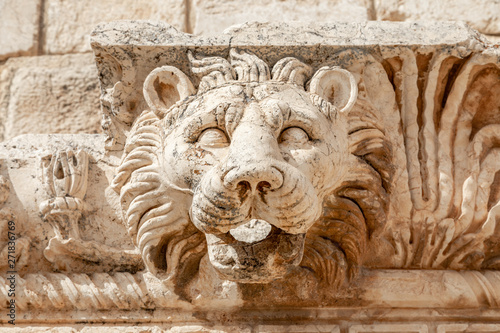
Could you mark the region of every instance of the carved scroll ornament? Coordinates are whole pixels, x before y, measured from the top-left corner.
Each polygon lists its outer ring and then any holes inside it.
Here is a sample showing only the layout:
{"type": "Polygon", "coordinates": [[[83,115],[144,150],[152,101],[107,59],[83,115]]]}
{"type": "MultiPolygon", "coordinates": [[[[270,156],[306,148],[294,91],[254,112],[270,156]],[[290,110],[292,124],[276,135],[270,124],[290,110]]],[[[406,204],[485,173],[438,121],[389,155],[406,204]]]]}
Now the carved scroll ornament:
{"type": "Polygon", "coordinates": [[[113,248],[91,240],[82,239],[80,231],[80,222],[87,208],[84,198],[87,190],[89,159],[88,154],[82,150],[75,153],[71,150],[57,152],[42,158],[43,181],[49,194],[50,198],[41,203],[40,208],[43,218],[52,225],[55,236],[51,238],[44,252],[45,258],[52,263],[58,270],[81,271],[95,270],[90,266],[96,266],[105,271],[120,269],[136,270],[143,266],[136,252],[113,248]]]}

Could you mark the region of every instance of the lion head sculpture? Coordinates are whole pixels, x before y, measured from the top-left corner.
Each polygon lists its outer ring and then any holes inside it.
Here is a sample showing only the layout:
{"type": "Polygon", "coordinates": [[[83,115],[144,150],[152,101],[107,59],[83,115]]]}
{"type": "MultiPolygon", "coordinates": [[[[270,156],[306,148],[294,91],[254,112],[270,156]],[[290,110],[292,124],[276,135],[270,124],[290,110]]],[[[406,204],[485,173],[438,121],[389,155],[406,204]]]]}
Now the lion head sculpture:
{"type": "Polygon", "coordinates": [[[389,151],[383,140],[383,129],[376,127],[376,120],[357,98],[357,82],[351,73],[338,67],[322,67],[315,72],[307,65],[295,58],[288,57],[277,62],[270,71],[267,64],[255,55],[231,49],[229,61],[220,57],[195,58],[189,53],[193,73],[200,77],[199,88],[195,89],[190,79],[176,67],[166,66],[153,70],[144,82],[144,97],[150,109],[143,112],[136,120],[129,134],[123,157],[112,186],[119,193],[128,232],[140,250],[147,268],[152,273],[175,282],[179,286],[185,285],[198,271],[201,258],[207,254],[212,265],[222,278],[242,283],[266,283],[286,276],[292,270],[301,267],[315,273],[317,278],[333,288],[338,288],[344,280],[354,275],[362,261],[365,246],[370,234],[384,222],[386,178],[381,161],[388,158],[389,151]]]}

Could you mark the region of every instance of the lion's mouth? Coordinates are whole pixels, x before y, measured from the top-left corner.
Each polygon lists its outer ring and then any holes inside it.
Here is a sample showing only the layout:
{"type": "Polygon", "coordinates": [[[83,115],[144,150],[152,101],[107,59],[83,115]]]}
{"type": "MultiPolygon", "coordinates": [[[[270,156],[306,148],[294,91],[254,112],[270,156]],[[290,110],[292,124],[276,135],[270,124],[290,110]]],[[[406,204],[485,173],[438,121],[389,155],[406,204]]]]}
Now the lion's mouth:
{"type": "Polygon", "coordinates": [[[290,234],[279,228],[261,219],[252,219],[246,223],[235,228],[226,233],[214,234],[206,234],[209,256],[211,262],[218,272],[228,279],[245,283],[265,283],[284,276],[290,267],[298,265],[302,258],[305,234],[290,234]]]}

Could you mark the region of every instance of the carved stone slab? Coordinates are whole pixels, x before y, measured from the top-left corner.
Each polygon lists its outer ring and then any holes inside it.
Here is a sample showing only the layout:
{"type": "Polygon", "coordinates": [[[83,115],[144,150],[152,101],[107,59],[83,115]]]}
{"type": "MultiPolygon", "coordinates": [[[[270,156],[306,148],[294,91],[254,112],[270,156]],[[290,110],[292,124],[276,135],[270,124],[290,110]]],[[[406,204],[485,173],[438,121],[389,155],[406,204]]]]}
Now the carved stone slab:
{"type": "MultiPolygon", "coordinates": [[[[89,317],[102,323],[145,321],[172,332],[204,331],[204,320],[227,331],[298,332],[371,332],[486,331],[500,322],[500,226],[500,52],[465,25],[452,23],[280,24],[249,23],[229,30],[215,38],[197,37],[181,33],[166,24],[147,21],[121,21],[98,26],[91,37],[101,84],[104,135],[23,135],[0,146],[0,218],[6,259],[0,265],[8,273],[9,227],[15,225],[16,305],[25,312],[22,321],[57,322],[70,315],[74,323],[89,317]],[[292,317],[296,325],[281,324],[292,317]]],[[[9,280],[0,276],[0,300],[9,306],[9,280]]]]}

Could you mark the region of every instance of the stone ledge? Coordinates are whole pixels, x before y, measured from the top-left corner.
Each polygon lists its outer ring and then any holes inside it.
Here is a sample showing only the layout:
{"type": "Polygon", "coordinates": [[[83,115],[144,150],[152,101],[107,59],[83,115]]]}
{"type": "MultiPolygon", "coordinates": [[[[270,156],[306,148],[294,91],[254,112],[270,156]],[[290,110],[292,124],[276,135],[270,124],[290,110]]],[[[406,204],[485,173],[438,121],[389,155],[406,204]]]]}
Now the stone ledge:
{"type": "Polygon", "coordinates": [[[201,46],[205,45],[210,47],[225,46],[229,47],[248,46],[285,46],[294,45],[302,47],[316,45],[360,46],[379,45],[396,46],[431,45],[470,46],[481,41],[480,34],[462,22],[385,22],[371,21],[360,23],[352,23],[338,22],[332,23],[274,22],[262,23],[256,22],[246,23],[227,28],[220,36],[196,36],[183,33],[166,23],[157,21],[117,21],[98,25],[91,34],[91,43],[102,47],[107,46],[201,46]]]}
{"type": "MultiPolygon", "coordinates": [[[[256,313],[252,307],[243,307],[235,303],[230,299],[194,300],[191,304],[175,297],[173,287],[163,283],[149,273],[105,273],[85,274],[43,273],[27,274],[17,280],[22,289],[16,297],[16,304],[21,311],[30,311],[21,319],[32,322],[53,320],[54,310],[59,310],[56,314],[61,320],[69,322],[76,321],[79,316],[95,316],[94,320],[105,322],[110,310],[128,315],[124,322],[139,320],[141,314],[126,312],[139,310],[155,311],[141,321],[163,321],[156,311],[171,308],[175,314],[169,321],[184,320],[192,313],[208,311],[205,315],[217,318],[217,308],[224,313],[234,313],[235,320],[257,315],[265,311],[272,312],[266,316],[267,320],[279,320],[284,315],[297,321],[304,320],[304,314],[314,312],[317,321],[346,320],[356,313],[357,320],[368,320],[376,315],[378,311],[383,311],[385,320],[393,320],[404,313],[410,320],[420,320],[429,313],[435,313],[433,321],[441,320],[459,315],[462,319],[481,320],[500,312],[500,296],[496,292],[500,287],[500,272],[493,271],[411,270],[371,270],[367,269],[362,272],[360,277],[356,280],[338,296],[335,307],[316,308],[312,307],[291,309],[287,306],[276,305],[269,309],[259,308],[256,313]],[[67,316],[68,313],[74,313],[77,317],[67,316]],[[479,310],[485,307],[491,309],[487,311],[479,310]],[[365,309],[362,313],[357,312],[359,308],[365,309]],[[106,310],[103,314],[94,310],[106,310]],[[51,312],[50,316],[46,316],[44,312],[51,312]],[[466,310],[472,312],[464,316],[466,310]],[[408,308],[415,312],[408,313],[408,308]],[[72,312],[73,308],[79,311],[72,312]]],[[[6,281],[0,276],[0,303],[5,305],[8,298],[6,281]]],[[[120,318],[111,321],[121,322],[120,318]]]]}

